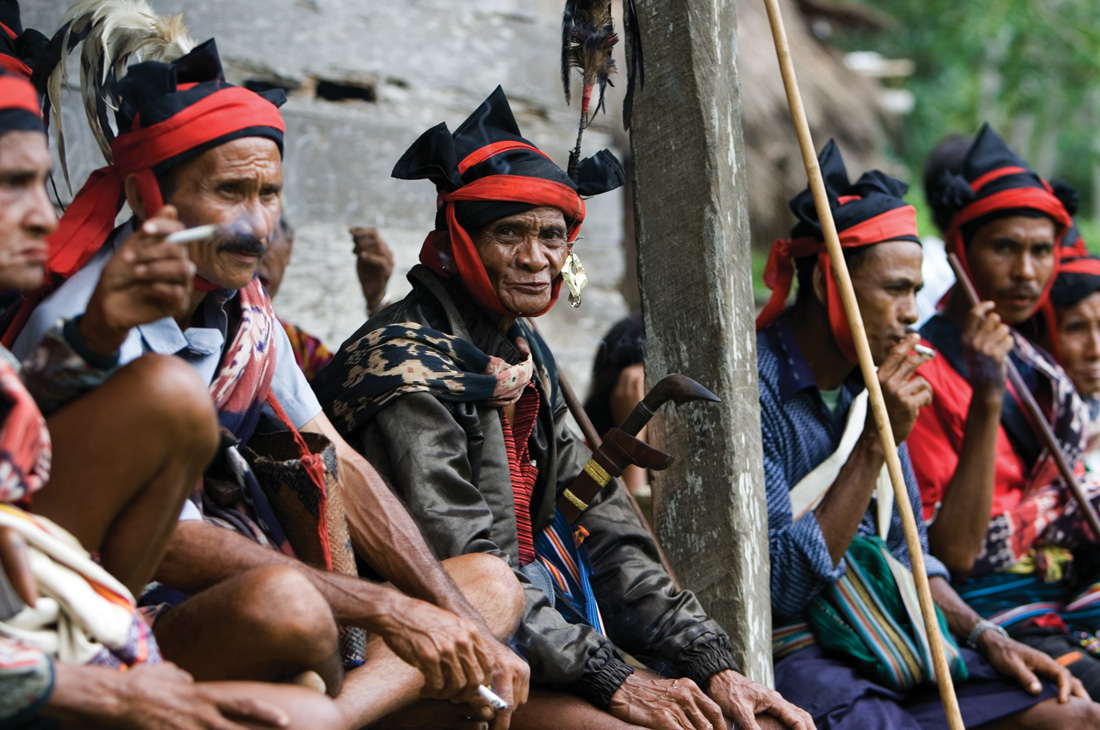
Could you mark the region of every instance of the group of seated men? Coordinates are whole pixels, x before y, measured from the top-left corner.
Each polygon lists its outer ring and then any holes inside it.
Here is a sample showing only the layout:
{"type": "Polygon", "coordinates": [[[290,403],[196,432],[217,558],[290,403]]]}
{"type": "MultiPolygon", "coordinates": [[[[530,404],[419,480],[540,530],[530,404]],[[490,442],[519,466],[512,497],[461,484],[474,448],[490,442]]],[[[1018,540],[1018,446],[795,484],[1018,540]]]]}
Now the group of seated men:
{"type": "MultiPolygon", "coordinates": [[[[5,17],[0,87],[0,288],[26,292],[5,311],[0,378],[6,410],[0,434],[0,723],[5,727],[242,728],[483,727],[685,730],[946,727],[918,620],[903,614],[913,600],[903,530],[881,475],[884,461],[809,191],[791,201],[797,224],[768,260],[776,295],[761,314],[757,337],[778,692],[740,675],[728,637],[688,591],[677,591],[622,489],[570,430],[552,353],[526,320],[552,308],[585,213],[584,198],[621,186],[624,170],[608,152],[583,160],[570,177],[523,137],[499,88],[453,132],[442,123],[421,135],[397,163],[393,177],[434,183],[440,203],[404,299],[376,313],[308,383],[256,271],[270,241],[279,236],[284,128],[278,97],[228,85],[212,40],[173,61],[136,63],[117,84],[117,129],[109,164],[91,177],[58,222],[45,188],[52,164],[28,57],[18,58],[19,18],[5,17]],[[304,505],[292,526],[283,499],[289,490],[261,453],[281,433],[304,505]],[[880,606],[881,641],[855,630],[860,604],[880,606]],[[571,490],[582,473],[604,486],[585,502],[571,490]],[[218,232],[180,245],[171,235],[211,223],[218,232]],[[337,568],[343,550],[353,553],[351,570],[337,568]],[[134,215],[114,226],[124,201],[134,215]]],[[[950,648],[961,712],[968,727],[1027,728],[1100,727],[1089,550],[1092,537],[1004,377],[1010,358],[1044,406],[1064,451],[1074,460],[1086,449],[1092,421],[1078,390],[1099,381],[1100,269],[1078,241],[1065,200],[984,128],[936,201],[949,221],[946,236],[984,300],[973,307],[957,289],[922,332],[928,351],[914,347],[922,253],[905,185],[875,170],[852,183],[833,144],[820,159],[916,513],[923,514],[924,559],[950,648]]]]}

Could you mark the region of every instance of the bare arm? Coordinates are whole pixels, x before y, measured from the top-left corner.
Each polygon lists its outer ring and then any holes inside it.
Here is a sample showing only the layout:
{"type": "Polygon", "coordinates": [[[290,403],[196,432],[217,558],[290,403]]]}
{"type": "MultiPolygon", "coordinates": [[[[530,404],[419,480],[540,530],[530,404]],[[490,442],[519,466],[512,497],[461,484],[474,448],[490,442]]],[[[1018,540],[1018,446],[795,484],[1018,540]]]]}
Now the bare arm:
{"type": "MultiPolygon", "coordinates": [[[[851,543],[867,510],[884,458],[881,442],[870,408],[864,430],[833,484],[814,512],[834,565],[838,564],[851,543]]],[[[912,351],[919,338],[912,334],[893,348],[881,366],[878,374],[897,444],[903,442],[911,430],[921,407],[931,402],[931,388],[923,378],[914,377],[916,369],[928,359],[928,355],[912,351]]]]}
{"type": "Polygon", "coordinates": [[[972,393],[956,471],[945,489],[942,502],[934,522],[928,528],[930,549],[954,574],[969,573],[984,542],[991,514],[995,471],[995,450],[1000,421],[1007,357],[1014,344],[1009,329],[992,310],[993,302],[982,302],[970,311],[963,339],[972,393]]]}

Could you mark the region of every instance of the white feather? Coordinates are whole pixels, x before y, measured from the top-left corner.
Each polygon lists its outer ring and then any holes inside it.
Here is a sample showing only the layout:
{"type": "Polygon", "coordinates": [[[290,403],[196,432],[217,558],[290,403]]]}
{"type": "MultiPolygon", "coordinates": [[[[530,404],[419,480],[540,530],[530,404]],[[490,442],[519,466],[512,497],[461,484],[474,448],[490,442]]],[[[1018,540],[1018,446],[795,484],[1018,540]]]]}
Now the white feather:
{"type": "MultiPolygon", "coordinates": [[[[107,85],[113,71],[116,81],[124,76],[129,64],[147,60],[171,62],[191,51],[196,45],[185,26],[182,15],[163,17],[157,15],[145,0],[77,0],[64,15],[62,23],[71,22],[62,47],[68,49],[69,34],[91,29],[82,43],[80,84],[87,121],[107,163],[112,161],[110,146],[115,134],[111,128],[103,128],[97,110],[101,103],[112,109],[118,109],[118,100],[107,85]]],[[[65,153],[64,132],[61,125],[60,104],[61,89],[67,79],[64,57],[48,78],[48,93],[57,132],[58,153],[65,180],[72,191],[65,153]]]]}

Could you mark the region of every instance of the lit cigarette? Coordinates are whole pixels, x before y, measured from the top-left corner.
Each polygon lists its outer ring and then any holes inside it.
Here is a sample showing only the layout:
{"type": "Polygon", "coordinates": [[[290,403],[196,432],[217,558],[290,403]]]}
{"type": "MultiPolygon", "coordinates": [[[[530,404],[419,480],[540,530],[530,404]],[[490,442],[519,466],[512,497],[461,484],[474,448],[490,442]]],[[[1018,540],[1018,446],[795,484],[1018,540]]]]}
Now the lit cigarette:
{"type": "Polygon", "coordinates": [[[480,685],[478,691],[479,696],[489,702],[494,710],[499,711],[509,709],[509,704],[493,692],[488,686],[480,685]]]}
{"type": "Polygon", "coordinates": [[[216,224],[212,224],[189,228],[169,234],[164,241],[171,244],[183,244],[203,240],[210,238],[218,233],[220,226],[216,224]]]}
{"type": "Polygon", "coordinates": [[[914,351],[921,355],[929,357],[935,357],[935,352],[933,349],[928,347],[921,344],[915,344],[914,347],[914,351]]]}

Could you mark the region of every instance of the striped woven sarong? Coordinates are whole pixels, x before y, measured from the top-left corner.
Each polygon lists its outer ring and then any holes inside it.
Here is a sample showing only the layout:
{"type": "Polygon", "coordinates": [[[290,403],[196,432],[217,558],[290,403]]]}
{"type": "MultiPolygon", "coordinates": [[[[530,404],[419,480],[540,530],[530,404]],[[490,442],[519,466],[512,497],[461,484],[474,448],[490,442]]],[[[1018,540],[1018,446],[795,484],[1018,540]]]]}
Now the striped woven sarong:
{"type": "Polygon", "coordinates": [[[555,604],[560,613],[573,623],[586,623],[603,634],[607,633],[591,585],[592,565],[583,542],[583,528],[577,528],[577,534],[561,511],[557,510],[554,522],[535,538],[536,558],[547,568],[558,589],[555,604]]]}

